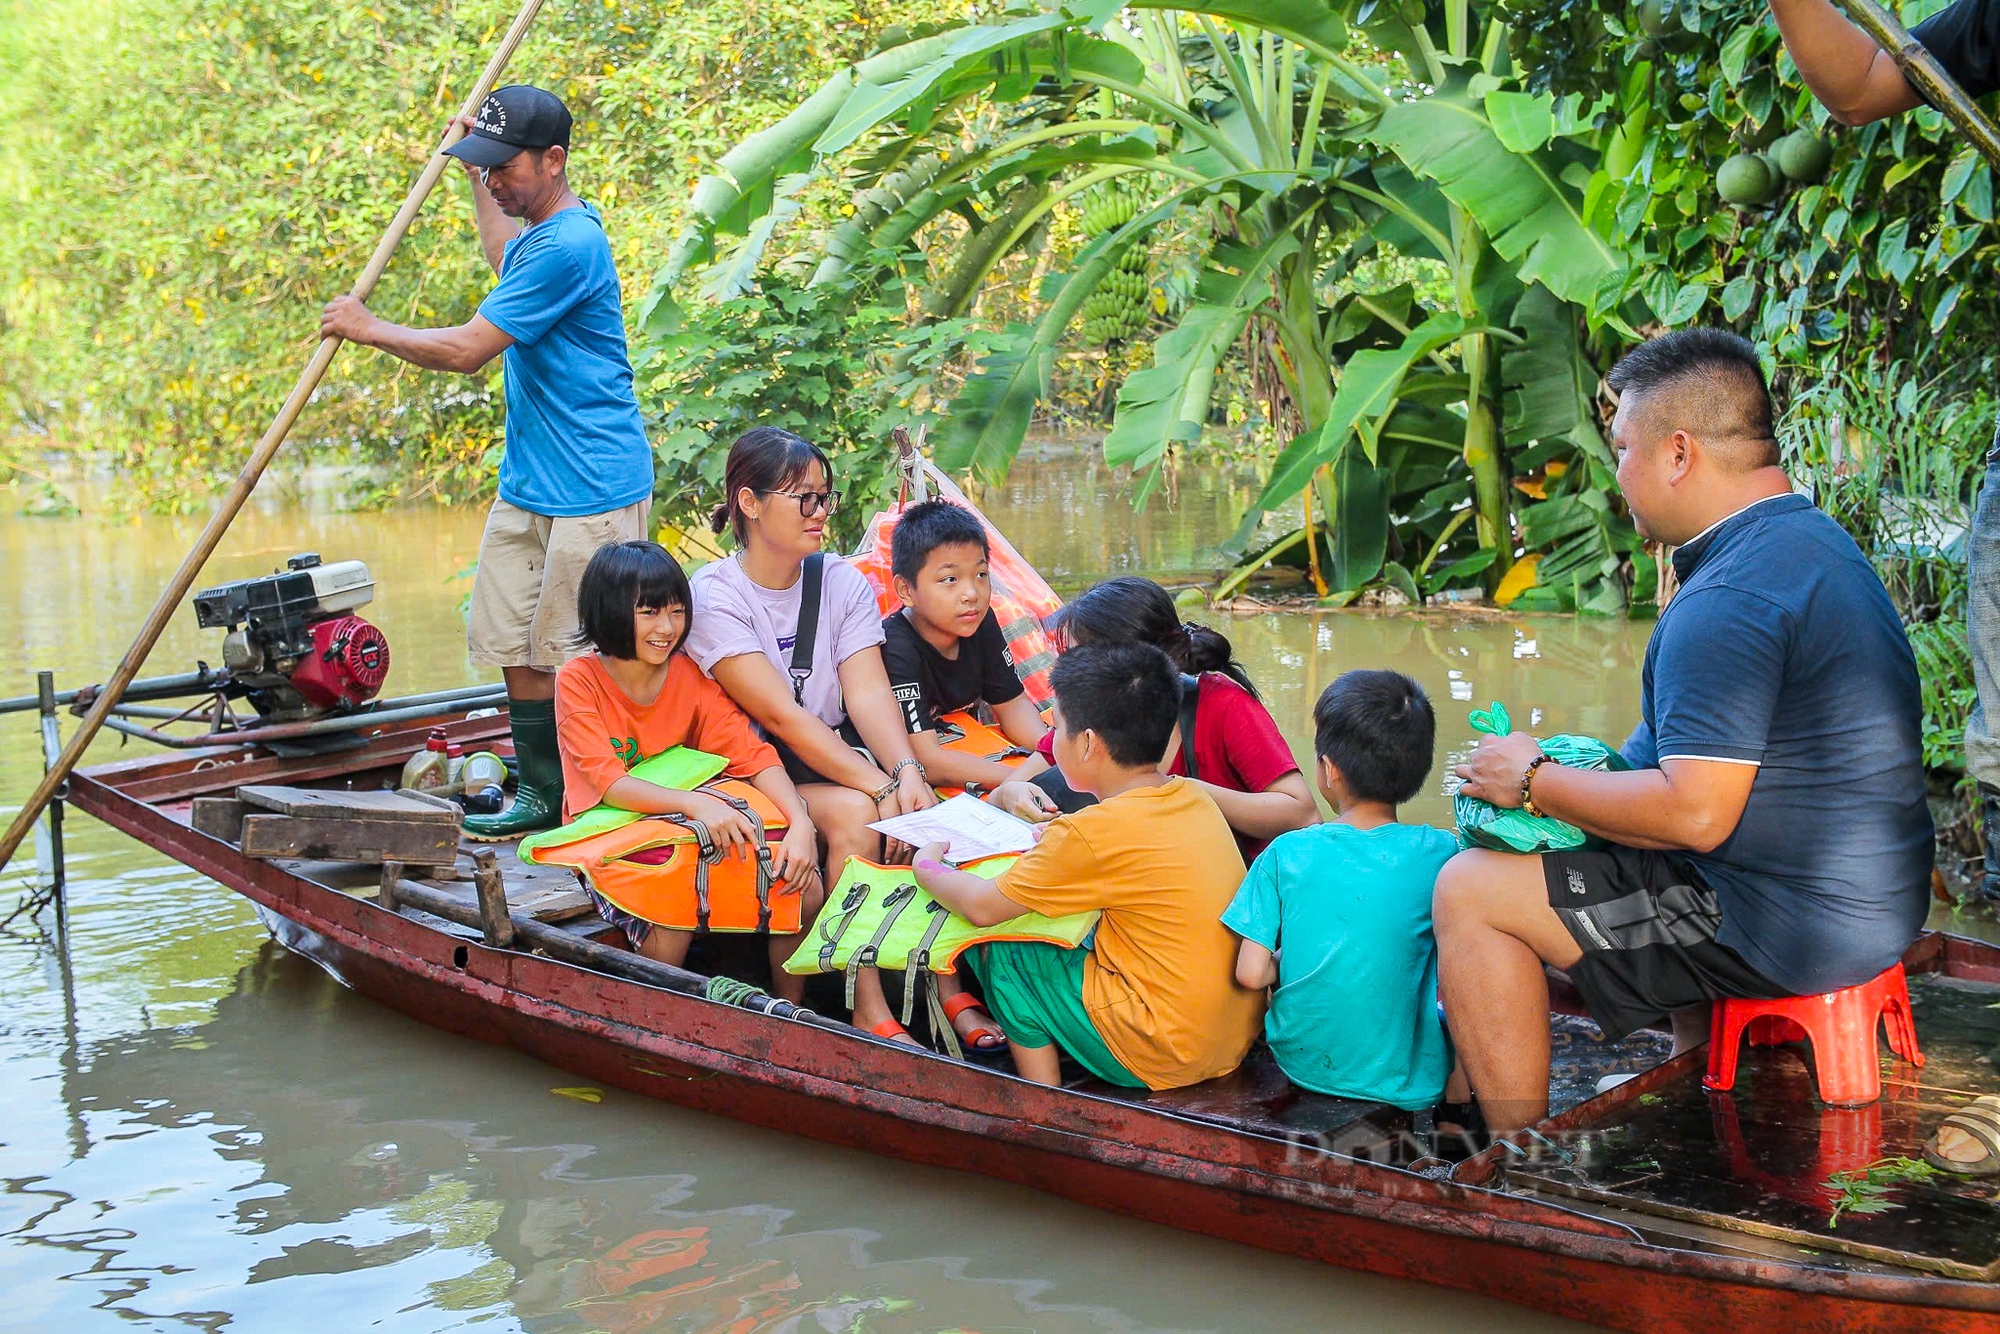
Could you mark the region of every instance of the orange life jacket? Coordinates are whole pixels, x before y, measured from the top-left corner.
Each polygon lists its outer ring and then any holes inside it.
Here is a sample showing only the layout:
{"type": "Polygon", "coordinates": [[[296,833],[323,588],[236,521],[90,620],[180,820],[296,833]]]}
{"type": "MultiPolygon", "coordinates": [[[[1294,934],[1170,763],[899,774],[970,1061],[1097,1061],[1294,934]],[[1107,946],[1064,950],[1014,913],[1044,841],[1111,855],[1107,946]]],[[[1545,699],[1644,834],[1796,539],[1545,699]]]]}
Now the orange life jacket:
{"type": "Polygon", "coordinates": [[[803,897],[783,880],[773,881],[769,842],[782,838],[789,827],[785,816],[767,797],[747,782],[723,778],[697,788],[751,815],[762,830],[754,861],[723,854],[700,822],[676,816],[650,816],[567,842],[543,842],[522,854],[536,864],[570,866],[599,894],[621,910],[659,926],[683,930],[791,934],[803,928],[803,897]]]}
{"type": "MultiPolygon", "coordinates": [[[[946,714],[939,718],[936,730],[939,743],[944,749],[1015,768],[1036,752],[1015,746],[997,729],[978,720],[968,711],[961,710],[946,714]]],[[[949,798],[965,789],[940,786],[935,790],[949,798]]]]}

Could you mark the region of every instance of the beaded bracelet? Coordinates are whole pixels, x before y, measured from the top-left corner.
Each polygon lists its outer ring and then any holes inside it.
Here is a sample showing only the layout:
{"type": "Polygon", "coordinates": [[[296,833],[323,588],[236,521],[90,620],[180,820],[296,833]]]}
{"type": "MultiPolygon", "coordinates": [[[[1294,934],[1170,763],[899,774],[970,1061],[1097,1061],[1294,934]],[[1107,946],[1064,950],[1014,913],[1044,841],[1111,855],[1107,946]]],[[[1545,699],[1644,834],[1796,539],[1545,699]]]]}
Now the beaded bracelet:
{"type": "Polygon", "coordinates": [[[1531,816],[1539,818],[1544,816],[1545,812],[1535,805],[1531,795],[1531,783],[1536,770],[1545,763],[1559,764],[1561,762],[1546,754],[1539,754],[1529,763],[1522,776],[1520,790],[1522,809],[1531,816]]]}

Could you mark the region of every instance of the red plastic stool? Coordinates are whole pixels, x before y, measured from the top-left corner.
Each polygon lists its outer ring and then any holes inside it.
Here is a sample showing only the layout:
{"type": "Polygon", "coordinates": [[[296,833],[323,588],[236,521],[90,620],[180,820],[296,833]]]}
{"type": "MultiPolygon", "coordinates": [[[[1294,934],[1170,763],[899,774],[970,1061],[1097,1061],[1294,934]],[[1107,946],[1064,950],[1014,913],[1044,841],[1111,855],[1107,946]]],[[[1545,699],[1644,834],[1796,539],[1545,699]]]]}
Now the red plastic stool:
{"type": "Polygon", "coordinates": [[[1904,969],[1899,961],[1867,983],[1820,995],[1760,1000],[1730,999],[1713,1002],[1708,1067],[1703,1086],[1717,1091],[1733,1088],[1741,1042],[1746,1036],[1752,1045],[1765,1046],[1808,1040],[1812,1051],[1820,1099],[1833,1106],[1863,1106],[1880,1097],[1880,1071],[1876,1037],[1877,1023],[1885,1020],[1890,1050],[1920,1067],[1925,1061],[1917,1043],[1904,969]]]}

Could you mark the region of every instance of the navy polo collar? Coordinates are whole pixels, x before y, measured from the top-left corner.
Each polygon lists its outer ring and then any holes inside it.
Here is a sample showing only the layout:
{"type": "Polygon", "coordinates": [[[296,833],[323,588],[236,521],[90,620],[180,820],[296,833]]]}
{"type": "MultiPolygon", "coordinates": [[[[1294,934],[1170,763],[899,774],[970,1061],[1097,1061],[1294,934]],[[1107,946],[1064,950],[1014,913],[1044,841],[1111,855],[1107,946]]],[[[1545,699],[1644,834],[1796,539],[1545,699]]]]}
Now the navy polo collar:
{"type": "Polygon", "coordinates": [[[1753,522],[1759,519],[1811,508],[1813,503],[1808,497],[1794,493],[1785,493],[1758,500],[1715,523],[1674,551],[1672,559],[1677,578],[1684,584],[1709,554],[1725,546],[1746,531],[1753,522]]]}

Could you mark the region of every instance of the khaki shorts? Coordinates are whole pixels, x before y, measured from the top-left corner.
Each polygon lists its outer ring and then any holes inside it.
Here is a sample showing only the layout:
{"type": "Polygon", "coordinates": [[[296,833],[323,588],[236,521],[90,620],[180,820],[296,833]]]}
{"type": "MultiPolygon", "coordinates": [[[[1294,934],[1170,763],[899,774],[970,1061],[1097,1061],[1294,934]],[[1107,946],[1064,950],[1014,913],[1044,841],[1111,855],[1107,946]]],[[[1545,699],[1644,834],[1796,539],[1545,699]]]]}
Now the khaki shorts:
{"type": "Polygon", "coordinates": [[[647,538],[650,499],[611,512],[569,517],[541,516],[495,499],[484,528],[470,607],[467,640],[472,663],[488,667],[532,667],[553,671],[578,653],[577,590],[585,567],[597,550],[609,543],[647,538]]]}

